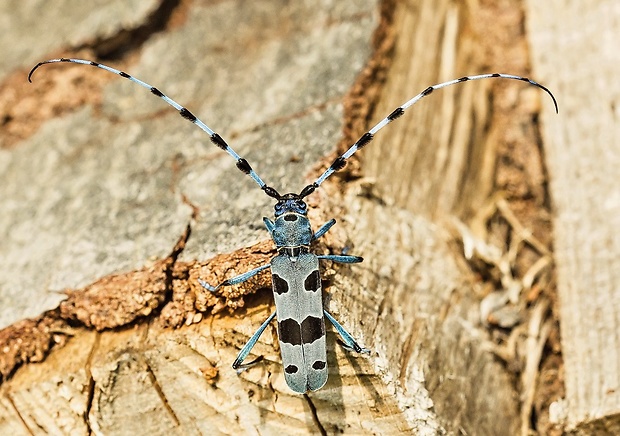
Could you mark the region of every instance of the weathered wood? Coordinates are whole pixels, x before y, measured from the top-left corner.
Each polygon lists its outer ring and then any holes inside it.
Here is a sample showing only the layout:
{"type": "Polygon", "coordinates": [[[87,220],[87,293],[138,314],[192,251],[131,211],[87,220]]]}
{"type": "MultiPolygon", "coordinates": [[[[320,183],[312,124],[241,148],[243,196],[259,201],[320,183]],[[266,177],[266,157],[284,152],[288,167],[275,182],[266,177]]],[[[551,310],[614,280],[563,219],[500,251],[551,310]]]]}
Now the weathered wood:
{"type": "Polygon", "coordinates": [[[581,8],[569,1],[554,0],[546,2],[528,1],[528,31],[535,74],[556,91],[561,106],[560,117],[554,117],[549,107],[543,111],[543,133],[554,207],[555,247],[561,320],[562,345],[565,367],[566,397],[553,405],[553,418],[567,429],[580,434],[620,434],[620,244],[620,186],[618,177],[620,164],[620,125],[618,121],[618,97],[620,90],[617,74],[620,57],[617,43],[620,39],[620,5],[613,1],[594,1],[581,8]]]}
{"type": "MultiPolygon", "coordinates": [[[[267,238],[259,217],[272,209],[271,202],[234,168],[234,162],[206,140],[203,134],[143,90],[112,76],[101,97],[70,100],[58,112],[71,112],[56,120],[41,120],[35,135],[4,151],[3,201],[13,213],[4,214],[3,267],[10,268],[3,285],[5,324],[54,305],[42,300],[48,289],[83,288],[64,296],[60,308],[32,321],[17,323],[1,331],[3,353],[0,360],[4,380],[20,363],[45,360],[40,365],[25,365],[2,385],[1,433],[24,434],[77,433],[213,434],[218,433],[402,433],[411,428],[370,361],[330,351],[330,387],[312,396],[291,395],[283,380],[273,330],[267,332],[255,350],[267,360],[239,376],[229,367],[239,347],[272,309],[272,303],[254,299],[247,314],[202,317],[214,304],[214,298],[195,286],[197,275],[213,281],[257,261],[262,263],[273,253],[271,246],[256,242],[267,238]],[[198,260],[253,244],[254,259],[242,253],[216,258],[217,268],[199,268],[198,260]],[[161,330],[161,324],[200,324],[177,330],[161,330]],[[151,317],[155,322],[118,328],[151,317]],[[116,331],[94,333],[83,327],[101,330],[117,327],[116,331]],[[162,310],[160,317],[151,315],[154,307],[162,310]],[[48,354],[50,345],[66,343],[48,354]]],[[[147,41],[133,67],[121,65],[189,106],[249,159],[262,176],[280,189],[298,190],[305,182],[303,174],[337,143],[342,131],[341,99],[372,52],[371,36],[379,21],[376,3],[360,2],[317,9],[316,3],[230,2],[193,6],[185,24],[147,41]]],[[[87,93],[90,76],[106,73],[67,65],[37,72],[34,83],[57,95],[87,93]]],[[[228,306],[243,305],[242,292],[231,290],[228,306]]],[[[57,100],[40,97],[40,113],[57,100]]],[[[246,288],[266,285],[268,276],[250,282],[246,288]]],[[[338,348],[330,333],[330,350],[338,348]]]]}
{"type": "Polygon", "coordinates": [[[0,13],[3,31],[0,37],[0,46],[4,55],[0,70],[0,79],[4,80],[7,74],[12,72],[17,68],[29,68],[41,58],[66,46],[76,47],[103,46],[110,48],[113,42],[117,47],[122,44],[126,44],[128,40],[118,40],[120,34],[129,36],[147,23],[152,23],[155,15],[166,9],[169,1],[161,0],[153,0],[141,1],[137,0],[123,1],[96,0],[87,4],[78,4],[62,0],[54,4],[28,0],[7,0],[0,3],[0,13]]]}
{"type": "MultiPolygon", "coordinates": [[[[464,428],[467,432],[490,434],[514,434],[529,431],[531,406],[526,400],[520,405],[508,374],[486,353],[485,332],[479,328],[475,292],[467,282],[467,274],[458,276],[458,262],[451,263],[442,228],[430,226],[419,215],[442,217],[451,212],[465,218],[482,207],[493,192],[500,190],[517,205],[519,219],[546,243],[549,232],[540,225],[546,214],[545,205],[544,172],[535,129],[531,125],[540,101],[553,106],[538,90],[500,81],[488,81],[444,90],[413,109],[363,151],[364,174],[372,177],[369,195],[395,207],[367,209],[363,200],[346,202],[354,213],[355,234],[363,234],[363,252],[372,267],[354,280],[369,286],[351,285],[351,291],[343,295],[344,307],[363,306],[351,312],[362,320],[375,316],[379,318],[369,327],[377,348],[384,352],[393,375],[417,388],[413,374],[425,374],[425,383],[415,396],[432,398],[442,424],[451,432],[464,428]],[[390,249],[386,251],[376,247],[376,240],[390,249]]],[[[395,16],[396,27],[400,30],[392,65],[376,113],[384,114],[430,84],[469,74],[499,71],[528,75],[527,47],[522,32],[523,14],[517,2],[506,2],[501,5],[455,4],[451,2],[423,1],[400,4],[395,16]]]]}
{"type": "MultiPolygon", "coordinates": [[[[292,395],[283,381],[274,330],[268,330],[255,349],[266,361],[237,376],[229,366],[241,346],[273,308],[268,290],[250,298],[247,291],[268,286],[268,274],[230,291],[222,303],[196,285],[197,276],[215,282],[264,262],[273,253],[259,218],[270,213],[272,202],[234,168],[234,161],[205,141],[202,134],[140,88],[113,76],[104,88],[87,79],[103,72],[65,65],[37,72],[34,86],[42,86],[41,113],[68,85],[53,83],[67,76],[100,92],[60,110],[62,118],[42,122],[35,135],[2,152],[21,220],[28,222],[19,233],[11,233],[5,256],[20,260],[13,295],[27,294],[28,302],[12,315],[14,321],[43,310],[31,304],[49,289],[80,288],[44,318],[0,331],[7,352],[0,361],[3,375],[14,371],[6,362],[45,361],[21,367],[0,389],[0,434],[58,433],[249,434],[333,433],[360,434],[436,433],[515,434],[522,424],[512,377],[488,350],[486,331],[480,327],[477,295],[444,224],[421,217],[455,212],[465,217],[496,189],[497,132],[510,132],[521,143],[518,132],[530,124],[536,103],[514,125],[497,119],[495,112],[516,110],[535,90],[496,93],[492,112],[488,100],[490,84],[472,84],[434,96],[387,130],[364,151],[364,167],[353,161],[347,174],[373,175],[378,183],[362,179],[346,185],[336,176],[311,198],[315,226],[334,216],[340,222],[324,239],[333,251],[352,244],[351,252],[367,258],[361,266],[323,270],[329,284],[328,305],[337,317],[374,352],[370,359],[344,353],[329,334],[330,381],[324,389],[306,396],[292,395]],[[15,238],[28,248],[14,255],[15,238]],[[231,316],[226,307],[248,307],[231,316]],[[18,201],[26,185],[29,203],[18,201]],[[47,355],[50,344],[67,342],[47,355]]],[[[363,131],[369,118],[378,119],[430,83],[488,69],[488,58],[477,58],[480,37],[471,29],[481,10],[474,4],[465,6],[446,1],[398,2],[393,25],[368,1],[328,4],[230,1],[183,5],[185,21],[178,19],[122,60],[121,67],[157,86],[190,108],[231,143],[269,183],[283,190],[300,190],[304,172],[337,144],[342,148],[363,131]],[[394,31],[398,35],[392,67],[383,86],[394,31]],[[378,25],[372,57],[371,34],[378,25]]],[[[492,67],[513,73],[525,73],[524,46],[519,44],[517,61],[492,67]]],[[[519,14],[506,20],[517,29],[519,14]]],[[[73,96],[81,87],[69,84],[73,96]]]]}
{"type": "MultiPolygon", "coordinates": [[[[10,303],[2,306],[0,326],[56,306],[63,296],[56,291],[84,286],[104,276],[143,268],[150,260],[166,257],[191,220],[194,205],[200,205],[182,260],[200,260],[265,239],[260,217],[272,208],[271,201],[246,177],[240,177],[233,160],[204,139],[205,135],[143,89],[90,67],[61,65],[37,71],[33,85],[22,84],[40,92],[43,85],[55,98],[40,96],[41,113],[61,95],[80,93],[89,95],[89,77],[107,77],[111,85],[97,90],[100,113],[87,107],[46,123],[12,152],[3,154],[4,176],[13,183],[3,186],[1,223],[9,236],[0,240],[2,256],[0,290],[10,303]],[[230,225],[238,225],[237,232],[229,232],[230,225]]],[[[159,38],[155,37],[143,48],[139,62],[130,69],[133,74],[157,85],[188,106],[233,143],[239,153],[245,155],[265,179],[295,191],[305,182],[298,176],[337,142],[342,117],[339,100],[369,55],[374,6],[366,12],[355,4],[331,14],[342,23],[331,27],[326,16],[310,16],[305,8],[291,10],[266,27],[262,26],[281,6],[269,2],[249,8],[230,1],[207,7],[196,7],[186,25],[159,38]],[[312,49],[315,57],[297,67],[288,62],[301,45],[312,49]],[[226,34],[254,10],[253,28],[243,27],[232,36],[226,34]],[[349,47],[352,56],[341,58],[346,50],[330,50],[334,43],[349,47]],[[170,50],[169,46],[181,46],[183,50],[170,50]],[[326,28],[323,33],[315,29],[320,25],[326,28]]]]}

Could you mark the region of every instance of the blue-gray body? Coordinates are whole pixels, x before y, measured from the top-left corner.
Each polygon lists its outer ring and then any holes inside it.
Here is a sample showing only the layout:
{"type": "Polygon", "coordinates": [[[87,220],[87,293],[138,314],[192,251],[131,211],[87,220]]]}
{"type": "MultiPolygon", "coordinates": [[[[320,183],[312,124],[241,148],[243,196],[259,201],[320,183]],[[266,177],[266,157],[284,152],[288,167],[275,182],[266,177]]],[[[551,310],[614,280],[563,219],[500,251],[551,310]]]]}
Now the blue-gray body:
{"type": "Polygon", "coordinates": [[[265,223],[278,247],[279,254],[271,260],[272,281],[278,325],[278,332],[285,378],[290,388],[294,391],[300,393],[321,388],[326,382],[328,377],[322,292],[319,271],[319,258],[314,254],[309,252],[309,245],[313,238],[313,234],[308,218],[304,215],[294,212],[287,212],[280,216],[273,222],[265,218],[265,223]]]}

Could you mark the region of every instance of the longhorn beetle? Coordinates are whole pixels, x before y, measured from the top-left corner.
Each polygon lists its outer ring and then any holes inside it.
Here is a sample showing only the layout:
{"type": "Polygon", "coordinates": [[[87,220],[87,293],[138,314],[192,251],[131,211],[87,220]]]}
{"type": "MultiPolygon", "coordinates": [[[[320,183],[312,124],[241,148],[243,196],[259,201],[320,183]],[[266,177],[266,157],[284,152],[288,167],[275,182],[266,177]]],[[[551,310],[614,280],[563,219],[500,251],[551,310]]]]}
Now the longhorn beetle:
{"type": "Polygon", "coordinates": [[[44,64],[66,62],[93,66],[121,76],[145,88],[177,110],[181,116],[197,126],[209,135],[211,141],[235,159],[237,168],[251,177],[268,196],[276,200],[274,221],[264,217],[263,222],[275,243],[278,253],[269,263],[213,286],[199,279],[199,283],[210,292],[217,292],[220,287],[241,284],[265,269],[271,268],[273,291],[276,309],[259,328],[241,350],[232,366],[236,369],[247,367],[243,362],[261,335],[272,320],[277,317],[279,339],[285,378],[290,388],[299,394],[320,389],[328,379],[325,332],[325,317],[333,325],[342,338],[346,349],[368,353],[367,349],[361,347],[347,331],[323,308],[319,261],[324,260],[348,264],[362,262],[362,257],[343,254],[316,255],[310,252],[310,244],[325,234],[337,222],[333,218],[313,233],[307,214],[307,205],[304,200],[335,172],[341,170],[352,155],[372,141],[378,131],[404,114],[407,109],[437,89],[468,81],[492,78],[500,78],[524,81],[545,91],[552,99],[557,113],[558,107],[555,97],[546,87],[525,77],[499,73],[468,76],[430,86],[400,106],[359,138],[346,152],[338,157],[315,181],[303,188],[299,194],[291,193],[282,195],[263,181],[244,158],[240,157],[222,138],[187,109],[168,97],[158,89],[122,71],[88,60],[60,58],[40,62],[29,72],[28,79],[30,83],[34,71],[44,64]]]}

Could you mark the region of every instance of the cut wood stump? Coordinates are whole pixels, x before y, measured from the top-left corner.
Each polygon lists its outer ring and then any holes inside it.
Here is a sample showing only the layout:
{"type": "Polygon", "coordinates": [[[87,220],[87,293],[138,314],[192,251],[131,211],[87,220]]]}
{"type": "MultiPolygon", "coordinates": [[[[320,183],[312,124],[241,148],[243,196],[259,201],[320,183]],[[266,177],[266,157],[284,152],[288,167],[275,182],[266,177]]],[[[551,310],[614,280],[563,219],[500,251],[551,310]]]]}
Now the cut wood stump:
{"type": "MultiPolygon", "coordinates": [[[[586,140],[586,99],[592,124],[597,105],[591,95],[576,98],[571,90],[613,90],[595,70],[595,60],[556,70],[573,34],[558,26],[545,5],[516,1],[455,3],[447,0],[326,2],[161,0],[152,2],[104,2],[80,9],[61,1],[52,10],[38,9],[36,24],[29,24],[34,1],[0,6],[1,14],[14,25],[0,40],[6,63],[0,68],[0,230],[0,434],[520,434],[613,429],[618,412],[617,301],[615,266],[620,245],[612,230],[620,196],[613,181],[614,138],[584,147],[570,144],[586,140]],[[553,104],[542,91],[518,82],[493,80],[463,84],[434,93],[383,131],[339,173],[308,198],[314,228],[334,217],[339,222],[314,249],[326,253],[347,249],[366,260],[355,266],[322,265],[326,307],[372,352],[369,357],[344,351],[333,331],[328,332],[329,381],[323,389],[303,395],[292,394],[284,381],[275,326],[266,330],[252,353],[264,359],[238,375],[230,366],[239,350],[274,308],[268,272],[214,296],[200,287],[198,277],[214,284],[267,262],[276,253],[260,218],[272,215],[273,202],[194,126],[145,90],[117,76],[83,65],[47,65],[36,71],[31,86],[25,82],[30,66],[52,57],[89,57],[133,74],[184,105],[217,132],[279,192],[299,191],[374,123],[429,85],[465,75],[498,72],[529,76],[549,86],[559,99],[561,116],[552,115],[553,104]]],[[[588,42],[612,26],[613,7],[602,0],[587,15],[562,5],[563,25],[589,32],[588,42]],[[598,13],[612,21],[601,27],[591,22],[598,13]]],[[[607,92],[606,119],[595,133],[613,132],[613,92],[607,92]]]]}

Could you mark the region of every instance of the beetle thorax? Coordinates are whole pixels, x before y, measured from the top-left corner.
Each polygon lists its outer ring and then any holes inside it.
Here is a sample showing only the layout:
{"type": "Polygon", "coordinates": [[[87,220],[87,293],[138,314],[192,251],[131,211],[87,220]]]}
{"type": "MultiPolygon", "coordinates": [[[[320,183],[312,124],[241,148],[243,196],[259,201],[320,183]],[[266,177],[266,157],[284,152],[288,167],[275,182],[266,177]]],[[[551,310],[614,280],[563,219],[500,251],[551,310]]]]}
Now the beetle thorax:
{"type": "Polygon", "coordinates": [[[307,216],[293,212],[288,212],[277,217],[274,223],[275,225],[272,236],[278,248],[285,247],[293,247],[308,246],[311,242],[313,233],[307,216]]]}
{"type": "Polygon", "coordinates": [[[275,243],[278,248],[288,247],[292,248],[297,247],[306,247],[310,244],[313,234],[307,215],[307,205],[299,194],[290,193],[279,197],[274,209],[275,215],[275,221],[267,223],[275,243]]]}

